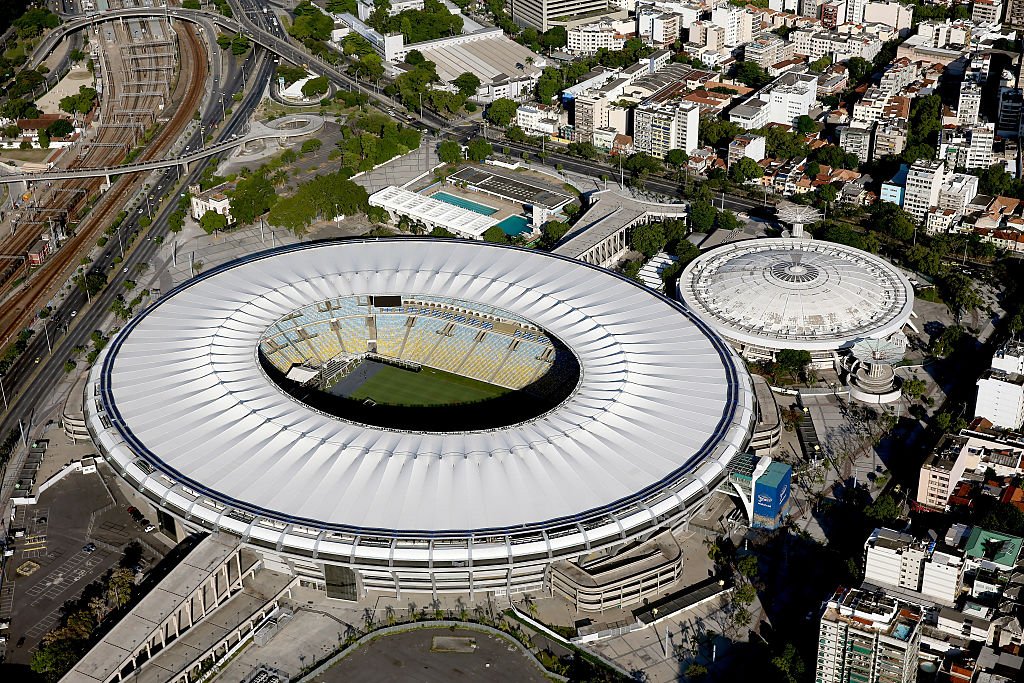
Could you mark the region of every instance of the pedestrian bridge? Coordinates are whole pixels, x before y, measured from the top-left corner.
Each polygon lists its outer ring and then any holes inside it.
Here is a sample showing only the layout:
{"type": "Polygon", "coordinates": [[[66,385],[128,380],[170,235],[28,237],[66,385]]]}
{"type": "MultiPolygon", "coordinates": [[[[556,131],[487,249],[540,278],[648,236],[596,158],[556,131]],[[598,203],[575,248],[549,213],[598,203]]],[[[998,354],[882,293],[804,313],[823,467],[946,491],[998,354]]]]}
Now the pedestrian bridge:
{"type": "Polygon", "coordinates": [[[278,138],[294,138],[310,135],[322,129],[325,121],[322,117],[310,114],[295,114],[276,119],[267,123],[251,122],[247,133],[176,157],[102,167],[51,170],[38,172],[0,173],[0,183],[8,183],[50,181],[91,177],[106,177],[128,173],[141,172],[175,166],[186,166],[193,161],[217,155],[256,140],[278,138]]]}

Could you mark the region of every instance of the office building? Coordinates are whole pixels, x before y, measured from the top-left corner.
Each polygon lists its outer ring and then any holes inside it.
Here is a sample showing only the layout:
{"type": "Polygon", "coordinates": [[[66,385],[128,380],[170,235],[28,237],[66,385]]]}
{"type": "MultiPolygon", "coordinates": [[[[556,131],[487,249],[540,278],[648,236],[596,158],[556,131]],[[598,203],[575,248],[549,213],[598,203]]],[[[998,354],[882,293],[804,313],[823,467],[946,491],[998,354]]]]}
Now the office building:
{"type": "Polygon", "coordinates": [[[897,600],[880,592],[872,593],[857,589],[840,588],[828,601],[820,622],[818,654],[815,681],[819,683],[847,683],[854,681],[897,683],[913,683],[916,679],[918,654],[920,646],[922,612],[919,606],[897,600]]]}
{"type": "Polygon", "coordinates": [[[907,176],[903,207],[912,217],[919,221],[923,221],[929,209],[937,205],[940,191],[945,178],[945,167],[942,161],[920,160],[911,166],[907,176]]]}
{"type": "Polygon", "coordinates": [[[558,20],[592,14],[597,14],[608,9],[608,0],[510,0],[509,7],[512,19],[518,24],[524,26],[531,26],[541,31],[546,31],[550,29],[554,20],[558,20]]]}

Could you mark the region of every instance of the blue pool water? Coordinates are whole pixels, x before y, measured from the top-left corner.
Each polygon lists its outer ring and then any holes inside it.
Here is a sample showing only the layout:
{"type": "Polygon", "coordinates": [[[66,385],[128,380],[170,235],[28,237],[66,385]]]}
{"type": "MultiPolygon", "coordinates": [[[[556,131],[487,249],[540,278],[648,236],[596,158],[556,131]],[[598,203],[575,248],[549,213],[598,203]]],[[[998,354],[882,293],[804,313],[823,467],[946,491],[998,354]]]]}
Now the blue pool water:
{"type": "Polygon", "coordinates": [[[529,220],[526,217],[519,215],[511,216],[504,219],[497,224],[507,235],[512,236],[530,232],[529,220]]]}
{"type": "Polygon", "coordinates": [[[498,211],[497,209],[484,205],[456,196],[451,195],[444,192],[438,192],[430,196],[434,199],[487,216],[492,215],[498,211]]]}

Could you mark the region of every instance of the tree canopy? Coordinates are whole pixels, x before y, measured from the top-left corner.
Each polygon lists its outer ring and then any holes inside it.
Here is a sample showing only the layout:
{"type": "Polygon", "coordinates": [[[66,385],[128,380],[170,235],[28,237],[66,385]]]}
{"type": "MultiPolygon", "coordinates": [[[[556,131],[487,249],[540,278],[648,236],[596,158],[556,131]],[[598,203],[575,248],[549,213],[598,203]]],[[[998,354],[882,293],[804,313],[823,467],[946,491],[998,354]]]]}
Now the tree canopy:
{"type": "Polygon", "coordinates": [[[485,114],[489,122],[496,126],[503,128],[508,127],[516,115],[519,106],[512,100],[507,98],[499,98],[491,103],[488,107],[485,114]]]}

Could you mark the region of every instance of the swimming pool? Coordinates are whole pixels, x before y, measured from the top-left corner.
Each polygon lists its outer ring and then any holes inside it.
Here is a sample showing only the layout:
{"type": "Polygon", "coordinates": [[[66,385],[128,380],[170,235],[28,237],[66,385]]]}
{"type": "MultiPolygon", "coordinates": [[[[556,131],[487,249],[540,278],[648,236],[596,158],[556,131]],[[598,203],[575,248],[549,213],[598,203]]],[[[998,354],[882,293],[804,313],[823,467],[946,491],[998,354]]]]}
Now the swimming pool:
{"type": "Polygon", "coordinates": [[[504,219],[497,224],[509,237],[531,232],[529,221],[526,217],[519,215],[511,216],[504,219]]]}
{"type": "Polygon", "coordinates": [[[497,209],[484,205],[456,196],[443,192],[437,192],[431,196],[432,198],[455,206],[475,212],[482,215],[489,216],[499,211],[497,209]]]}

